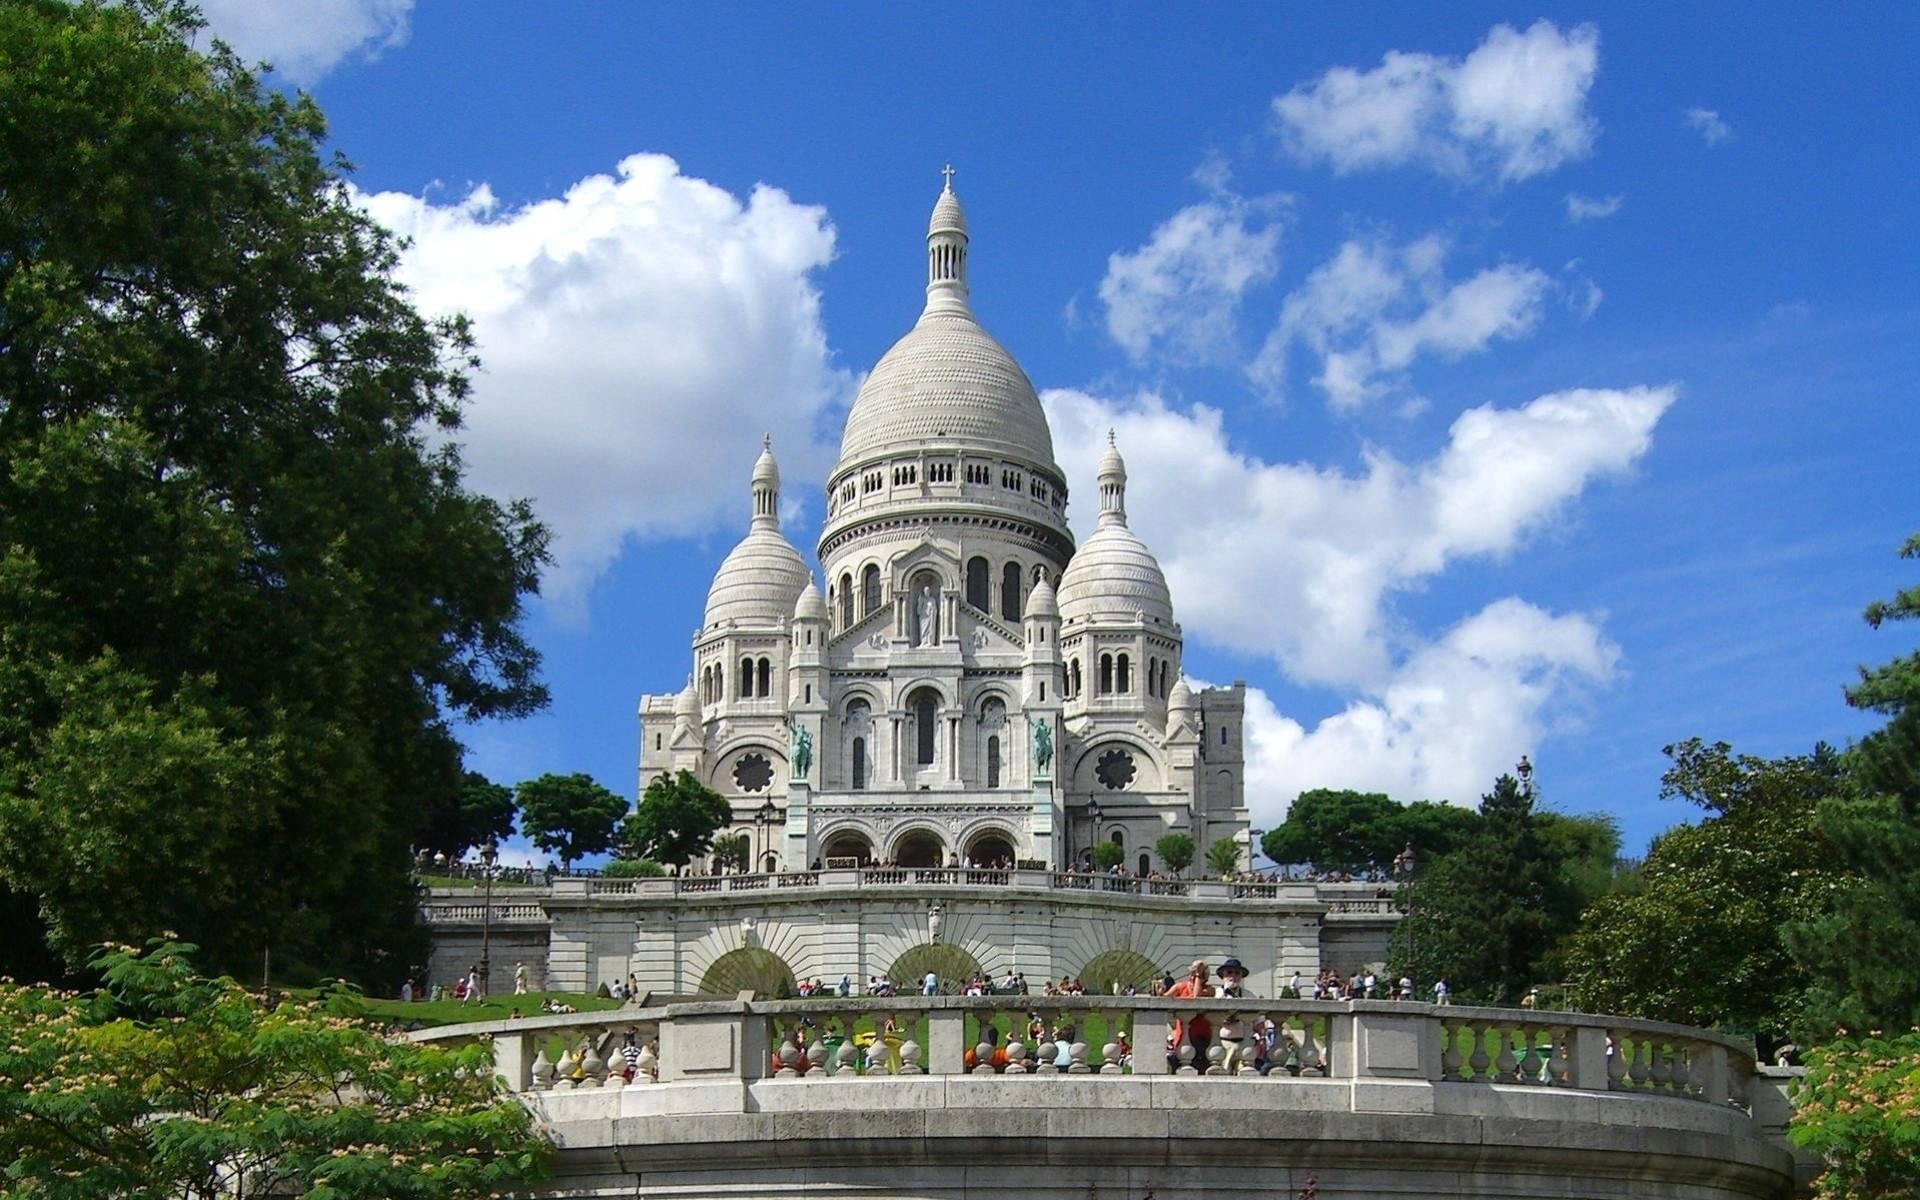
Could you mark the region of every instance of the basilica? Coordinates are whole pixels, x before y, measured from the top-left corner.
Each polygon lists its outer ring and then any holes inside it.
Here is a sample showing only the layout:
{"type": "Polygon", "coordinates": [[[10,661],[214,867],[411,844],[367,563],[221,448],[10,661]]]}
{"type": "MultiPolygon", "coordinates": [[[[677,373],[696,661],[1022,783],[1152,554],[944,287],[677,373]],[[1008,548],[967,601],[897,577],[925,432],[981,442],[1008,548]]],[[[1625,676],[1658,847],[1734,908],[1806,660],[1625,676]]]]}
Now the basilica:
{"type": "Polygon", "coordinates": [[[727,799],[761,872],[893,862],[903,867],[969,864],[1065,867],[1089,863],[1096,843],[1120,845],[1128,871],[1161,869],[1154,845],[1169,832],[1190,834],[1199,854],[1224,837],[1246,844],[1241,687],[1194,690],[1182,676],[1182,636],[1163,571],[1127,521],[1125,465],[1110,433],[1098,467],[1096,528],[1077,546],[1066,519],[1069,491],[1042,405],[1022,368],[977,321],[969,305],[967,221],[949,178],[928,223],[926,303],[913,327],[874,365],[853,402],[826,492],[826,518],[816,552],[820,575],[780,531],[778,467],[769,441],[752,470],[750,527],[713,577],[686,687],[640,700],[640,788],[661,773],[688,770],[727,799]]]}

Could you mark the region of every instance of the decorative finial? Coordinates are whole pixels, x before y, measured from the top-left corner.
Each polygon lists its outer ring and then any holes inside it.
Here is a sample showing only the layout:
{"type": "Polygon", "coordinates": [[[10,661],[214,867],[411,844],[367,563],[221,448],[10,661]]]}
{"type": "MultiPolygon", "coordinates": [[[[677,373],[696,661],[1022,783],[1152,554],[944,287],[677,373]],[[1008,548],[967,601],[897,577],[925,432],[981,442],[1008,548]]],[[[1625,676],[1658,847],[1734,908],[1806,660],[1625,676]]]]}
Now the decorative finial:
{"type": "Polygon", "coordinates": [[[942,170],[942,174],[945,182],[944,191],[948,193],[952,193],[952,179],[956,171],[949,162],[942,170]]]}
{"type": "Polygon", "coordinates": [[[766,433],[763,433],[763,450],[767,450],[770,451],[771,443],[771,437],[770,432],[766,433]]]}
{"type": "Polygon", "coordinates": [[[1107,439],[1110,446],[1117,448],[1115,428],[1110,427],[1108,432],[1107,439]]]}

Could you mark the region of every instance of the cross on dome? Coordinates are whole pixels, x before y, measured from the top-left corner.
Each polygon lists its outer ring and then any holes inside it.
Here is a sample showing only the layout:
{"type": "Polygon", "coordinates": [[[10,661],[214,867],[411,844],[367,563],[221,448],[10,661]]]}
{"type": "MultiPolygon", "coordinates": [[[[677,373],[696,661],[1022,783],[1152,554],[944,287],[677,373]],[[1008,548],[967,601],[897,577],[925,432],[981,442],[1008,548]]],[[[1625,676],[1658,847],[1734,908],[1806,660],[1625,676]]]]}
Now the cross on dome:
{"type": "Polygon", "coordinates": [[[952,193],[952,179],[956,172],[950,162],[943,167],[942,173],[945,182],[944,191],[952,193]]]}

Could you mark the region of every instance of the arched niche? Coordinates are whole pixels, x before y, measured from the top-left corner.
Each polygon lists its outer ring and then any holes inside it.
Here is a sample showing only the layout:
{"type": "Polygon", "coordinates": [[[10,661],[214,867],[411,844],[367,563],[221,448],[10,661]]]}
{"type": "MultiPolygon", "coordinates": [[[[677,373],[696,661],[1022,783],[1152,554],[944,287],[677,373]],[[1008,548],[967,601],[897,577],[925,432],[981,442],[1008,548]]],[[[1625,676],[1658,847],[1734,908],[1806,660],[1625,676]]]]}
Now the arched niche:
{"type": "Polygon", "coordinates": [[[946,943],[928,943],[911,948],[899,956],[887,970],[887,976],[904,992],[918,992],[926,975],[930,972],[937,976],[942,994],[957,993],[976,975],[985,975],[982,966],[974,956],[961,947],[946,943]]]}
{"type": "Polygon", "coordinates": [[[744,947],[724,953],[707,968],[697,988],[698,994],[732,997],[743,991],[751,991],[761,998],[775,998],[794,995],[796,982],[794,972],[777,954],[759,947],[744,947]]]}
{"type": "Polygon", "coordinates": [[[1089,994],[1112,994],[1131,986],[1144,992],[1162,972],[1161,966],[1133,950],[1114,949],[1098,953],[1083,966],[1077,975],[1089,994]]]}

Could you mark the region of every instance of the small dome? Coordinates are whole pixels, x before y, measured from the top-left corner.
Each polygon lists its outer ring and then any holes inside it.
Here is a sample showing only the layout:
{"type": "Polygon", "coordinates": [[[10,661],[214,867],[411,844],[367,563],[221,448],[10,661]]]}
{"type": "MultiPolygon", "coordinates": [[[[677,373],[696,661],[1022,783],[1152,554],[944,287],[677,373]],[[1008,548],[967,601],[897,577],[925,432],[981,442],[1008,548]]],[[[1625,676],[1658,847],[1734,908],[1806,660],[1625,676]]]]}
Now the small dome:
{"type": "Polygon", "coordinates": [[[955,233],[965,236],[968,230],[963,210],[949,181],[948,185],[939,196],[932,212],[929,224],[929,236],[942,233],[955,233]]]}
{"type": "Polygon", "coordinates": [[[794,613],[800,596],[813,580],[799,552],[774,528],[761,525],[754,528],[725,558],[710,587],[704,621],[708,627],[729,621],[746,626],[770,627],[781,624],[794,613]]]}
{"type": "Polygon", "coordinates": [[[1168,692],[1168,709],[1173,712],[1190,711],[1193,706],[1193,696],[1192,691],[1183,674],[1168,692]]]}
{"type": "Polygon", "coordinates": [[[1043,576],[1032,588],[1027,601],[1026,608],[1028,617],[1058,619],[1060,612],[1056,599],[1056,593],[1050,581],[1043,576]]]}
{"type": "Polygon", "coordinates": [[[1136,612],[1149,623],[1170,626],[1174,623],[1170,592],[1160,565],[1142,541],[1123,524],[1114,523],[1101,526],[1077,549],[1063,574],[1058,595],[1059,614],[1067,624],[1099,618],[1131,619],[1136,612]]]}
{"type": "Polygon", "coordinates": [[[755,463],[751,477],[751,485],[777,490],[780,485],[780,477],[776,462],[771,449],[771,436],[763,434],[763,451],[755,463]]]}
{"type": "Polygon", "coordinates": [[[821,593],[809,574],[809,579],[795,606],[793,614],[795,620],[811,620],[825,622],[829,617],[828,609],[821,593]]]}
{"type": "Polygon", "coordinates": [[[676,698],[673,711],[676,718],[698,719],[700,712],[700,705],[694,681],[690,677],[688,682],[676,698]]]}

